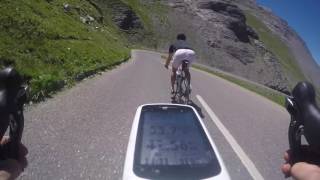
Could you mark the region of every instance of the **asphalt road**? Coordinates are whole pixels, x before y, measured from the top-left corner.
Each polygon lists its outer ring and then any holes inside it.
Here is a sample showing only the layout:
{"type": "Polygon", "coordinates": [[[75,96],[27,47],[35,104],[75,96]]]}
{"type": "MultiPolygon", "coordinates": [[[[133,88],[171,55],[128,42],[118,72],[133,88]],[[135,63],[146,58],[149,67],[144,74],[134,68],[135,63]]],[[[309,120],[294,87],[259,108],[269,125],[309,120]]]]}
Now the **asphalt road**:
{"type": "MultiPolygon", "coordinates": [[[[28,165],[18,179],[121,179],[127,145],[133,118],[137,107],[142,104],[147,103],[170,102],[169,85],[169,71],[164,68],[160,54],[144,51],[134,51],[130,61],[113,70],[80,83],[73,88],[61,92],[44,102],[27,108],[25,115],[25,129],[23,140],[29,151],[27,157],[28,165]]],[[[285,179],[279,169],[282,162],[283,152],[288,148],[287,133],[289,117],[285,109],[262,97],[217,77],[197,70],[192,70],[192,99],[195,105],[204,114],[204,121],[223,158],[232,179],[247,180],[252,178],[241,161],[198,100],[196,95],[201,96],[232,135],[265,179],[285,179]]]]}

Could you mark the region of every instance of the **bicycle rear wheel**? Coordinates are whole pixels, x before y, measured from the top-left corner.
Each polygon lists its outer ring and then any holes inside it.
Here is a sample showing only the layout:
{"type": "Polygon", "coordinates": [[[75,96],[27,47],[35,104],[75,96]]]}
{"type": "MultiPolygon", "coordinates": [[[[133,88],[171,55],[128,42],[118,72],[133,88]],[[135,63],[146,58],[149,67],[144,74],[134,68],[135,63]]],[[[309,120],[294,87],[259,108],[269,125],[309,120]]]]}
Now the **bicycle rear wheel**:
{"type": "Polygon", "coordinates": [[[184,104],[188,104],[190,100],[190,87],[187,79],[184,79],[182,84],[183,94],[184,100],[184,104]]]}
{"type": "Polygon", "coordinates": [[[175,93],[173,98],[176,103],[183,103],[183,92],[182,85],[183,81],[181,76],[178,75],[176,78],[175,89],[175,93]]]}

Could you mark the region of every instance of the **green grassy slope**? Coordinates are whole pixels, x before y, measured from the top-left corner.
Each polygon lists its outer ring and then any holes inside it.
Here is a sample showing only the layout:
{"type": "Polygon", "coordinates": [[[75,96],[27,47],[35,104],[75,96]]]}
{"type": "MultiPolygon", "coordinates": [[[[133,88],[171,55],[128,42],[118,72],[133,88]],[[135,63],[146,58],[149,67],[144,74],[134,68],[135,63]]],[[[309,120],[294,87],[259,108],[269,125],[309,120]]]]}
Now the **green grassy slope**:
{"type": "Polygon", "coordinates": [[[211,70],[213,69],[206,68],[202,66],[197,65],[193,65],[193,68],[195,68],[209,73],[222,78],[233,83],[238,85],[246,89],[262,96],[276,103],[281,106],[284,106],[285,102],[285,98],[284,95],[275,92],[263,87],[264,86],[259,86],[255,84],[240,79],[226,74],[221,72],[215,71],[211,70]]]}
{"type": "MultiPolygon", "coordinates": [[[[279,37],[275,35],[271,32],[266,25],[249,12],[248,11],[244,14],[246,14],[247,24],[255,29],[255,30],[258,34],[261,41],[266,45],[267,49],[268,49],[275,54],[280,61],[280,63],[285,72],[288,74],[291,79],[291,82],[295,82],[299,81],[304,80],[306,79],[299,67],[297,63],[286,44],[281,41],[279,37]]],[[[292,86],[296,84],[291,84],[291,86],[292,86]]]]}
{"type": "Polygon", "coordinates": [[[100,69],[103,69],[119,63],[129,57],[129,49],[125,47],[126,40],[113,26],[106,24],[100,24],[96,21],[91,24],[85,24],[80,21],[80,16],[85,17],[87,14],[95,18],[100,17],[99,13],[88,1],[78,0],[57,0],[49,2],[41,0],[19,0],[15,1],[5,0],[1,0],[0,7],[0,65],[12,64],[26,77],[31,78],[32,99],[36,100],[43,97],[67,84],[72,84],[75,80],[100,69]],[[66,13],[63,8],[63,3],[68,3],[73,7],[71,11],[66,13]]]}

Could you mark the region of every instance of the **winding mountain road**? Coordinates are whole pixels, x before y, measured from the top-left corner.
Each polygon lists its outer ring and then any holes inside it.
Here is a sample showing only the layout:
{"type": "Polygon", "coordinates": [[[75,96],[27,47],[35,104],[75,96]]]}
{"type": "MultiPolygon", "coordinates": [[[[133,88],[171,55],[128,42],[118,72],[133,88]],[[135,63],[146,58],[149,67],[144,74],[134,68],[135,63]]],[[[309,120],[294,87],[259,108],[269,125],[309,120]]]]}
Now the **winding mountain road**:
{"type": "MultiPolygon", "coordinates": [[[[115,69],[80,83],[73,88],[61,92],[44,102],[28,107],[25,113],[25,130],[23,140],[29,151],[27,157],[28,165],[18,179],[109,179],[121,179],[130,130],[136,109],[139,105],[146,103],[170,102],[169,86],[170,72],[164,68],[160,53],[136,50],[132,52],[132,59],[115,69]]],[[[287,133],[289,116],[285,109],[262,97],[222,79],[201,71],[192,69],[192,100],[196,108],[203,114],[205,123],[223,158],[232,179],[240,180],[257,179],[261,178],[278,180],[284,178],[280,171],[283,153],[288,148],[287,133]],[[215,123],[216,118],[223,124],[224,130],[215,123]],[[226,139],[225,134],[230,134],[226,139]],[[258,176],[253,175],[258,172],[258,176]]]]}

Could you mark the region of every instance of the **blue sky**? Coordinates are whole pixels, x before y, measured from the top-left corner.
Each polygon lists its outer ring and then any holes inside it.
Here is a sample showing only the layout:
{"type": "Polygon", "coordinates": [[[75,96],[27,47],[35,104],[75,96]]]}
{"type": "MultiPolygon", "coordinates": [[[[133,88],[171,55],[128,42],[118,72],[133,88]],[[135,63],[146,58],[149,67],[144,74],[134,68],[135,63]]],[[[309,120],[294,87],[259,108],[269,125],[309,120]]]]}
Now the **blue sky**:
{"type": "Polygon", "coordinates": [[[265,6],[271,9],[274,13],[282,18],[287,21],[290,26],[295,29],[295,30],[303,39],[306,43],[308,47],[314,58],[320,66],[320,0],[257,0],[258,4],[265,6]]]}

